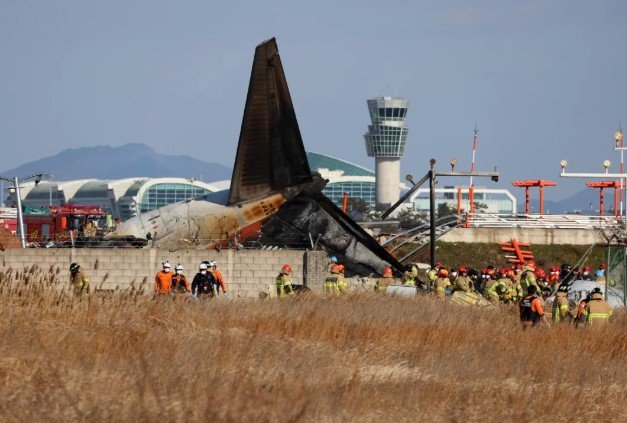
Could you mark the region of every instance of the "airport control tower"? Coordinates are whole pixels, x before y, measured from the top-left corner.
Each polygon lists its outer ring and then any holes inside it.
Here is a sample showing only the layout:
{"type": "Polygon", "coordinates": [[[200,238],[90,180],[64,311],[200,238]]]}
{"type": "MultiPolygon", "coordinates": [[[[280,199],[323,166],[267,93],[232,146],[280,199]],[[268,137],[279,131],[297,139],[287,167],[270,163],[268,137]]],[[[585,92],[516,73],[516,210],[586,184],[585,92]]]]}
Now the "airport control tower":
{"type": "Polygon", "coordinates": [[[368,126],[368,131],[364,136],[368,156],[375,157],[375,174],[376,178],[375,193],[375,204],[390,205],[398,201],[400,194],[400,158],[404,155],[406,142],[409,129],[406,124],[406,118],[409,102],[404,98],[386,96],[367,100],[368,107],[372,124],[368,126]]]}

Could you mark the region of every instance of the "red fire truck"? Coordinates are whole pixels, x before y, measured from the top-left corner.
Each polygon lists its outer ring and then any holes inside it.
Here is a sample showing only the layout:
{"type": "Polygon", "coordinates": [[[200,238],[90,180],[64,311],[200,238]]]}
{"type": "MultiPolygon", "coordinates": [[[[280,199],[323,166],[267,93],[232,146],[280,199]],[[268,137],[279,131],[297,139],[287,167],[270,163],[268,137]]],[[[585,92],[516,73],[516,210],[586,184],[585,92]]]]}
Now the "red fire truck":
{"type": "Polygon", "coordinates": [[[71,239],[75,239],[79,236],[95,236],[103,231],[106,213],[101,207],[96,206],[61,205],[63,206],[53,206],[38,210],[33,210],[24,215],[25,230],[28,242],[66,241],[71,239]]]}
{"type": "Polygon", "coordinates": [[[17,209],[13,208],[0,208],[0,228],[8,229],[12,234],[16,234],[17,226],[17,209]]]}

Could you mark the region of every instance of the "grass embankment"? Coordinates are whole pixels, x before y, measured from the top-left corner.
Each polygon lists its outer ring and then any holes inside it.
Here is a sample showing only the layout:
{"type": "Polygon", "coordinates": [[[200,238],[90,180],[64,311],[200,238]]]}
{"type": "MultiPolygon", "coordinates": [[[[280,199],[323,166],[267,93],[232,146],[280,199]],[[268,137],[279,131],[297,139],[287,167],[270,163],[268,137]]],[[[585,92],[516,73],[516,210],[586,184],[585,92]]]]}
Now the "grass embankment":
{"type": "MultiPolygon", "coordinates": [[[[487,243],[457,243],[437,242],[437,260],[451,267],[464,264],[480,270],[490,264],[498,267],[506,265],[507,261],[505,254],[497,244],[487,243]]],[[[589,246],[575,245],[532,245],[531,249],[538,265],[547,267],[554,264],[559,266],[563,263],[568,263],[574,266],[588,250],[589,246]]],[[[595,246],[588,257],[586,264],[591,265],[593,269],[597,268],[602,262],[606,262],[607,247],[601,246],[595,246]]],[[[413,262],[429,263],[429,247],[428,245],[408,259],[413,262]]],[[[408,246],[402,248],[403,252],[395,253],[398,258],[412,249],[408,246]]]]}
{"type": "Polygon", "coordinates": [[[6,272],[0,284],[0,407],[4,421],[115,421],[208,421],[348,421],[532,421],[624,421],[627,417],[627,314],[618,311],[611,326],[594,330],[557,326],[522,332],[511,307],[469,308],[424,297],[405,299],[363,294],[327,299],[312,294],[288,300],[187,302],[183,301],[156,301],[145,295],[85,296],[79,299],[44,286],[56,282],[58,275],[33,269],[24,273],[6,272]]]}

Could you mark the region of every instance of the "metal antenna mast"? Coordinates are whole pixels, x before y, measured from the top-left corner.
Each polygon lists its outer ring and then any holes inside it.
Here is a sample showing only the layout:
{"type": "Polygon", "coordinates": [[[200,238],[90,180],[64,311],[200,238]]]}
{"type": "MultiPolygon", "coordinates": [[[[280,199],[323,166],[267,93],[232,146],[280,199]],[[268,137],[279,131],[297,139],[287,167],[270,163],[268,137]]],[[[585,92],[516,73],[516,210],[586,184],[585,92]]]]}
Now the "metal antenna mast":
{"type": "Polygon", "coordinates": [[[470,175],[470,180],[468,196],[469,204],[468,209],[472,215],[474,212],[474,191],[473,178],[473,174],[475,170],[475,163],[476,153],[478,145],[478,138],[477,133],[478,135],[479,130],[477,126],[477,121],[475,125],[473,141],[473,146],[471,164],[470,171],[471,177],[470,175]]]}

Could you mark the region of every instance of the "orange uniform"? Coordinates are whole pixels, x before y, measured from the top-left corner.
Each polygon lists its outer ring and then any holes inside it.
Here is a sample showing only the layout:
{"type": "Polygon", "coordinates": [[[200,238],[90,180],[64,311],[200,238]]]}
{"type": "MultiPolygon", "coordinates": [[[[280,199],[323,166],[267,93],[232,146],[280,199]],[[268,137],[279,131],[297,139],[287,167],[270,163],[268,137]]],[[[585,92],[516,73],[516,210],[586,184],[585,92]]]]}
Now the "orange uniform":
{"type": "Polygon", "coordinates": [[[523,324],[523,328],[531,326],[534,326],[540,322],[540,320],[544,320],[544,311],[540,300],[535,294],[531,294],[524,297],[519,303],[519,307],[521,323],[523,324]]]}
{"type": "Polygon", "coordinates": [[[212,270],[212,272],[221,289],[223,293],[227,293],[227,287],[222,274],[220,270],[216,268],[212,270]]]}
{"type": "Polygon", "coordinates": [[[172,284],[172,273],[161,270],[156,275],[155,280],[154,291],[160,293],[166,294],[171,292],[172,284]]]}

